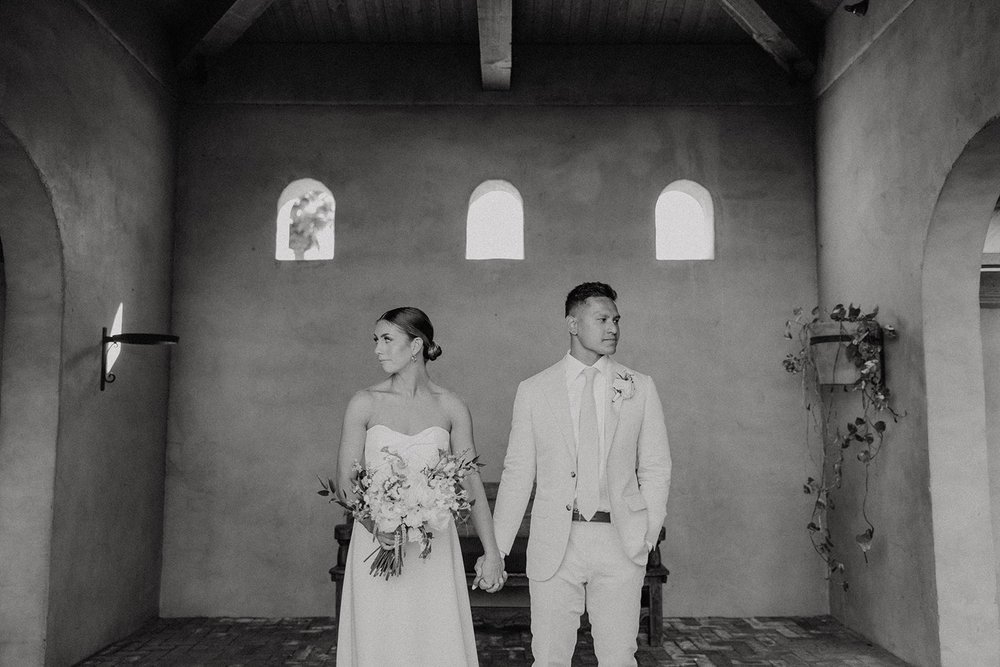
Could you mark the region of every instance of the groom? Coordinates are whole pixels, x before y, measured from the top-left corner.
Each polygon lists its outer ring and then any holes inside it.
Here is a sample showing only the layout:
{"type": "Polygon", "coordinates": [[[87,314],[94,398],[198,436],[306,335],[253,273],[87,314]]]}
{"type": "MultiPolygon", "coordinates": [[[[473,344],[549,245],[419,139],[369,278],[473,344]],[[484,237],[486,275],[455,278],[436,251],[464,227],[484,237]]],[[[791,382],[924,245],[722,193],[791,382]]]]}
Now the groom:
{"type": "Polygon", "coordinates": [[[495,532],[500,551],[508,554],[529,501],[533,483],[537,483],[530,521],[527,561],[531,610],[532,650],[536,665],[570,665],[582,612],[587,611],[591,622],[595,652],[600,665],[635,665],[641,590],[649,551],[655,546],[666,512],[671,463],[662,407],[652,379],[612,361],[620,336],[616,291],[604,283],[588,282],[573,288],[565,302],[565,318],[570,344],[569,353],[554,365],[519,384],[514,404],[511,432],[494,513],[495,532]]]}

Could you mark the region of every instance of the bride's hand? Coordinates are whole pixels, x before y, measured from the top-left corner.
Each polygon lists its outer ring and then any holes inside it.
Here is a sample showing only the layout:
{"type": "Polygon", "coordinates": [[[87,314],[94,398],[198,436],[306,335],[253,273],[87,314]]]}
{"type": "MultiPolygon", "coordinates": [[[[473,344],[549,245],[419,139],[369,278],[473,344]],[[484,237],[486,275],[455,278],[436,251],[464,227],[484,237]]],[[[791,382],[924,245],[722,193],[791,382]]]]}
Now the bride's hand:
{"type": "Polygon", "coordinates": [[[498,554],[492,556],[484,554],[478,561],[476,569],[478,576],[477,582],[480,588],[485,591],[491,593],[499,591],[503,586],[507,578],[507,574],[504,570],[504,558],[498,554]]]}
{"type": "Polygon", "coordinates": [[[397,544],[397,534],[394,532],[390,532],[376,531],[375,536],[382,549],[391,550],[395,548],[397,544]]]}

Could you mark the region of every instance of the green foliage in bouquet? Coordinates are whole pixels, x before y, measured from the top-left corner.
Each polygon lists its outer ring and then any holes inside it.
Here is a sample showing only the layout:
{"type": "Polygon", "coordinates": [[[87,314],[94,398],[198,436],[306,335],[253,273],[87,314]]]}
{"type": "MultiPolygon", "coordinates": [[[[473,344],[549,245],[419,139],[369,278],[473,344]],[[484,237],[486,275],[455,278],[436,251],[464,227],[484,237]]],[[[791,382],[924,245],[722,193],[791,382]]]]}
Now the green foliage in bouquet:
{"type": "Polygon", "coordinates": [[[482,466],[477,457],[451,454],[441,449],[436,463],[416,469],[395,452],[382,448],[388,464],[369,469],[355,461],[352,467],[351,491],[357,500],[353,503],[346,502],[342,495],[337,493],[332,480],[320,478],[321,489],[317,493],[344,507],[352,517],[374,533],[393,536],[393,546],[383,546],[381,542],[364,561],[373,560],[370,567],[371,575],[387,579],[402,574],[405,549],[407,542],[420,542],[419,558],[426,558],[431,554],[434,531],[446,529],[451,521],[465,522],[476,500],[469,498],[461,480],[482,466]]]}

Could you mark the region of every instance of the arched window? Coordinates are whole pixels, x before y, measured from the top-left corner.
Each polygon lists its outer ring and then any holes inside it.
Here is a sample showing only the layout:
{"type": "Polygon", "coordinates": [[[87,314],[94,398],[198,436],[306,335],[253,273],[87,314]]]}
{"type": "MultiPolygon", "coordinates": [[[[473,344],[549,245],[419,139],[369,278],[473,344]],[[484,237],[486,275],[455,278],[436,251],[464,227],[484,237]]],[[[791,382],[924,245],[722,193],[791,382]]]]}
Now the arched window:
{"type": "Polygon", "coordinates": [[[523,239],[523,201],[518,191],[510,182],[499,180],[490,180],[482,183],[475,189],[470,197],[467,217],[467,232],[466,259],[515,259],[520,260],[524,258],[523,239]]]}
{"type": "Polygon", "coordinates": [[[655,206],[655,244],[657,260],[713,260],[715,255],[714,211],[711,195],[704,187],[692,181],[678,180],[667,186],[660,195],[655,206]]]}
{"type": "Polygon", "coordinates": [[[336,203],[330,189],[314,179],[300,179],[289,184],[280,195],[277,208],[275,260],[321,260],[334,258],[334,223],[336,203]]]}

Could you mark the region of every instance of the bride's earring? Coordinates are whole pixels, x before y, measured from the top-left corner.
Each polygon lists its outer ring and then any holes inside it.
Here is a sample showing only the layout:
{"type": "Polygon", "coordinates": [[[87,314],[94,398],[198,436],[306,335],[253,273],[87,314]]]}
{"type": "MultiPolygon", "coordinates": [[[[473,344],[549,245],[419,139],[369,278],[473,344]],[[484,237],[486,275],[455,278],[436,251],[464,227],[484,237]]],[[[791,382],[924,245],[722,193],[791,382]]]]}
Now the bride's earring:
{"type": "Polygon", "coordinates": [[[417,358],[416,355],[417,354],[411,354],[411,363],[416,363],[417,358]]]}

